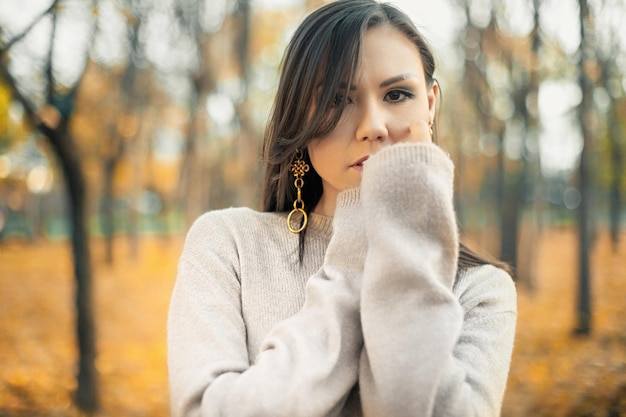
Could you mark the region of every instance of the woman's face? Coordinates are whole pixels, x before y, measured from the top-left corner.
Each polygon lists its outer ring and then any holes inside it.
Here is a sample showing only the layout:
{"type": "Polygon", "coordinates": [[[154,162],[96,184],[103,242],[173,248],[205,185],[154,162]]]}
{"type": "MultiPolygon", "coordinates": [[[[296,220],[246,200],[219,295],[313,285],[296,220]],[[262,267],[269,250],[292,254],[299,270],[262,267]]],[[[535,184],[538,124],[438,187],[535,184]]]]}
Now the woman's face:
{"type": "Polygon", "coordinates": [[[322,198],[314,211],[333,216],[336,197],[340,191],[360,185],[363,161],[382,147],[402,141],[430,141],[429,127],[433,120],[438,87],[435,82],[431,87],[426,83],[422,60],[417,48],[403,33],[388,24],[368,30],[364,35],[360,53],[360,61],[354,79],[354,84],[337,92],[337,97],[347,96],[347,103],[337,126],[326,136],[314,139],[307,147],[312,164],[322,179],[323,189],[322,198]]]}

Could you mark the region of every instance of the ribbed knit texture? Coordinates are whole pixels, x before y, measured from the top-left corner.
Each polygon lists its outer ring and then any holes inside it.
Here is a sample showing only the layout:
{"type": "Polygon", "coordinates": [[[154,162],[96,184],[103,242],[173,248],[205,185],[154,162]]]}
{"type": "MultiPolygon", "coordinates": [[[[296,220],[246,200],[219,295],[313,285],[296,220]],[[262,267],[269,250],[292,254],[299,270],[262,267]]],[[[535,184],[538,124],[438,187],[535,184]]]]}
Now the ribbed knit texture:
{"type": "Polygon", "coordinates": [[[348,190],[339,195],[334,219],[314,214],[310,215],[303,264],[298,264],[298,236],[288,232],[285,213],[259,213],[242,207],[207,213],[197,220],[188,233],[171,301],[168,324],[168,360],[172,416],[424,416],[499,416],[509,367],[516,320],[515,288],[508,274],[490,265],[457,272],[458,239],[452,201],[453,163],[433,144],[400,144],[385,148],[365,162],[361,188],[348,190]]]}

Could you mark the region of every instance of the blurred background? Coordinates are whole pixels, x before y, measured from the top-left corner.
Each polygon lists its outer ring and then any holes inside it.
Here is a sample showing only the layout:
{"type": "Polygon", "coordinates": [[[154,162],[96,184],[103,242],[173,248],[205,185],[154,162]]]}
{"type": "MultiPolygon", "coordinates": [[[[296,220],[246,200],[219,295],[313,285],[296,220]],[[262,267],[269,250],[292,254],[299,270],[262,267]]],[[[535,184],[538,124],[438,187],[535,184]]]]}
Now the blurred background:
{"type": "MultiPolygon", "coordinates": [[[[168,410],[165,338],[167,307],[186,230],[201,212],[231,206],[260,207],[260,143],[276,86],[281,55],[293,30],[306,14],[324,2],[314,0],[0,0],[0,350],[0,416],[167,416],[168,410]]],[[[626,190],[626,0],[395,0],[414,20],[434,48],[438,65],[436,75],[443,92],[437,115],[439,143],[450,153],[456,164],[456,206],[464,239],[474,250],[499,257],[512,265],[519,293],[518,332],[502,416],[626,416],[626,248],[624,194],[626,190]]]]}

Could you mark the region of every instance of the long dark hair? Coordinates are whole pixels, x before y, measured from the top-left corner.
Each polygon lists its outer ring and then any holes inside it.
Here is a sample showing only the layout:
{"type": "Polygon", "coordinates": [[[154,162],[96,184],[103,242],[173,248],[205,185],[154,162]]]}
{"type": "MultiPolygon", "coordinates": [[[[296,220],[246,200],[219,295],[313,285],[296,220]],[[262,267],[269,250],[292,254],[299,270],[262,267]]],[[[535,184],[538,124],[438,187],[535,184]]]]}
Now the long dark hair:
{"type": "MultiPolygon", "coordinates": [[[[270,212],[289,212],[297,195],[290,168],[297,150],[301,150],[305,161],[311,167],[305,178],[305,185],[302,189],[302,199],[305,203],[304,211],[309,214],[322,197],[322,180],[312,165],[306,150],[310,140],[330,134],[339,121],[343,108],[334,104],[336,93],[344,83],[351,84],[358,63],[361,41],[365,32],[373,27],[389,25],[404,33],[416,46],[421,56],[427,85],[432,85],[434,81],[435,61],[431,49],[408,16],[393,5],[370,0],[340,0],[321,7],[307,16],[297,29],[287,47],[281,66],[281,74],[270,118],[265,131],[263,147],[264,175],[262,198],[262,210],[270,212]]],[[[459,250],[459,269],[495,262],[484,259],[461,243],[459,250]]],[[[299,257],[302,261],[306,229],[300,233],[299,257]]]]}

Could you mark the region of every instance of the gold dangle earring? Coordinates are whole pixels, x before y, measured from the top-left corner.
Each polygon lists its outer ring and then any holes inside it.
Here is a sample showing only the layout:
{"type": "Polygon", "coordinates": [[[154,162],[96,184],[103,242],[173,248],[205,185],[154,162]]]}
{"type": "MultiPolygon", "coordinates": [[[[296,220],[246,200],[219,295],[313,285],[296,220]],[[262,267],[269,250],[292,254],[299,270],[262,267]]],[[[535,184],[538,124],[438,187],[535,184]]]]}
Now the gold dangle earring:
{"type": "Polygon", "coordinates": [[[287,223],[289,230],[293,233],[301,233],[305,228],[308,221],[308,216],[304,209],[304,203],[301,197],[301,190],[304,184],[303,177],[310,169],[308,164],[303,159],[303,154],[301,150],[297,149],[294,157],[294,161],[291,166],[291,170],[295,178],[294,185],[297,190],[297,197],[293,204],[293,210],[288,214],[287,223]],[[292,218],[295,213],[300,213],[302,216],[302,224],[296,228],[292,227],[292,218]]]}

